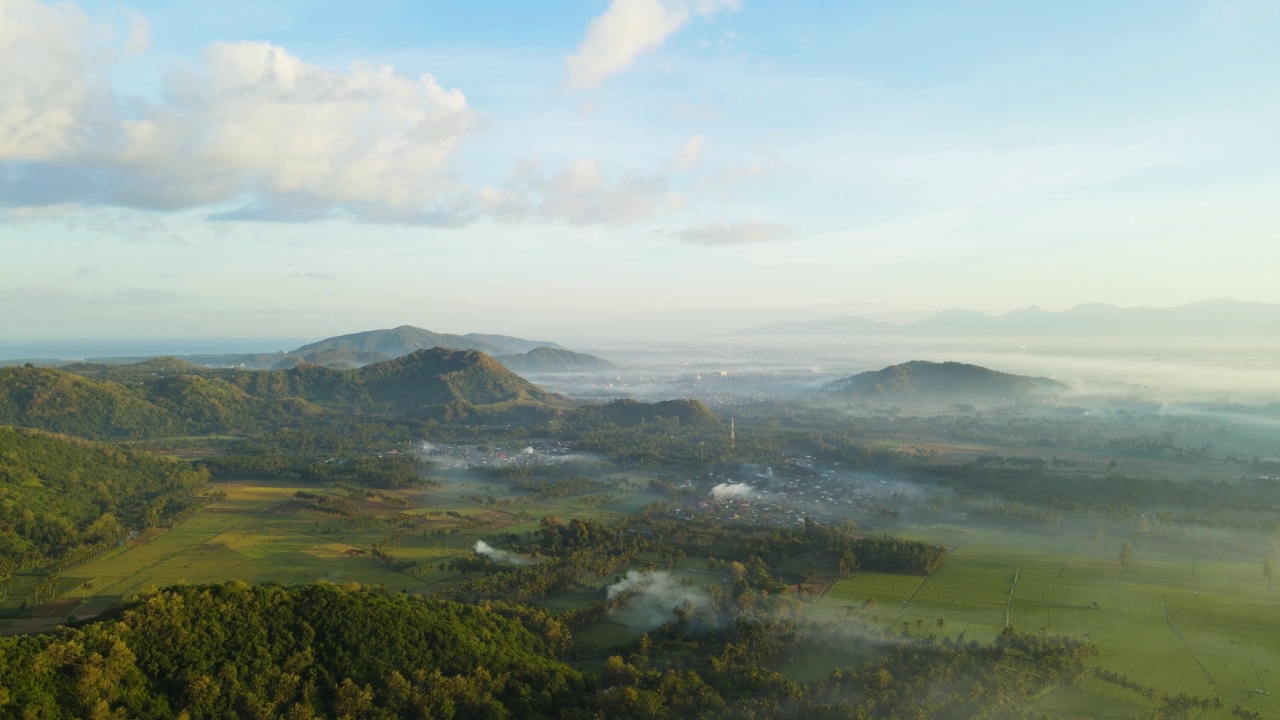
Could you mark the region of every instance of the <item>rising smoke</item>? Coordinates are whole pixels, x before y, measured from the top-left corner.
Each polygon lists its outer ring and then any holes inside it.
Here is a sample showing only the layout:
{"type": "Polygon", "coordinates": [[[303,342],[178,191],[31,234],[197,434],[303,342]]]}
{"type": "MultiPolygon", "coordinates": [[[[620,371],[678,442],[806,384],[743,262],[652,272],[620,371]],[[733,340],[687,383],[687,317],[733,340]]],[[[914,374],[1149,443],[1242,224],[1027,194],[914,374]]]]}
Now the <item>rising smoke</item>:
{"type": "Polygon", "coordinates": [[[496,562],[514,565],[527,565],[531,563],[531,560],[522,556],[502,550],[494,548],[482,540],[478,540],[473,547],[476,554],[485,556],[496,562]]]}
{"type": "Polygon", "coordinates": [[[642,573],[631,569],[623,580],[608,587],[607,597],[611,599],[623,594],[630,594],[630,600],[624,607],[614,613],[614,617],[622,624],[646,630],[658,628],[673,618],[675,608],[688,604],[696,608],[706,607],[711,599],[701,588],[682,585],[666,571],[659,571],[642,573]]]}
{"type": "Polygon", "coordinates": [[[720,483],[712,488],[711,493],[715,499],[720,500],[738,499],[742,500],[761,499],[761,494],[750,485],[745,483],[736,482],[734,483],[720,483]]]}

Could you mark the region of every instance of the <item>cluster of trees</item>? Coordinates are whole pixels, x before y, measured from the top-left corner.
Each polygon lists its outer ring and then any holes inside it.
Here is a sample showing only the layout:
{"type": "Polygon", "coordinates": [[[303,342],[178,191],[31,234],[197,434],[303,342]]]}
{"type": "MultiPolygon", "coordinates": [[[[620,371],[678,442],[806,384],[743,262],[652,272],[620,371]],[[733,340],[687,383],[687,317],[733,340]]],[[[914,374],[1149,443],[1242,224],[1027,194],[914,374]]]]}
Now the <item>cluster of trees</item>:
{"type": "Polygon", "coordinates": [[[1165,457],[1190,464],[1197,463],[1213,450],[1214,446],[1212,442],[1197,446],[1179,446],[1173,442],[1172,433],[1166,433],[1160,436],[1154,436],[1115,438],[1108,441],[1106,446],[1108,450],[1117,454],[1139,457],[1165,457]]]}
{"type": "Polygon", "coordinates": [[[821,558],[845,571],[857,568],[904,574],[931,574],[946,557],[946,547],[884,535],[866,538],[858,534],[856,525],[848,521],[838,524],[822,525],[810,518],[805,518],[803,527],[775,529],[766,534],[751,533],[735,544],[740,548],[737,552],[762,557],[771,565],[781,566],[798,557],[821,558]]]}
{"type": "Polygon", "coordinates": [[[1206,508],[1247,510],[1251,513],[1280,511],[1280,480],[1255,479],[1249,482],[1228,482],[1201,479],[1186,482],[1125,475],[1102,477],[1080,473],[1053,472],[1041,467],[1017,468],[995,467],[985,463],[974,462],[961,465],[919,465],[902,470],[913,479],[949,488],[962,497],[973,496],[985,498],[995,494],[1007,501],[1083,514],[1119,518],[1132,518],[1151,506],[1153,498],[1159,498],[1161,508],[1175,507],[1193,509],[1199,514],[1206,508]]]}
{"type": "Polygon", "coordinates": [[[166,357],[129,366],[80,364],[62,369],[27,367],[0,368],[0,423],[34,427],[96,439],[136,439],[198,434],[247,434],[326,420],[337,413],[369,417],[416,417],[458,420],[472,416],[490,418],[510,413],[539,419],[563,403],[561,399],[532,385],[482,353],[437,348],[347,371],[305,364],[286,370],[209,369],[166,357]]]}
{"type": "Polygon", "coordinates": [[[553,656],[551,645],[516,621],[486,608],[323,583],[288,588],[235,583],[171,588],[117,609],[110,618],[53,635],[0,638],[0,717],[258,718],[551,718],[584,704],[593,687],[590,679],[553,656]]]}
{"type": "Polygon", "coordinates": [[[333,459],[310,463],[301,473],[302,479],[327,482],[350,481],[366,486],[384,489],[401,489],[419,486],[438,486],[439,482],[426,477],[427,464],[410,454],[375,456],[366,455],[333,459]]]}
{"type": "Polygon", "coordinates": [[[192,496],[202,490],[209,474],[184,462],[156,458],[150,455],[33,430],[0,426],[0,557],[9,559],[15,570],[32,570],[46,563],[77,556],[77,548],[110,547],[132,533],[161,525],[196,502],[192,496]]]}
{"type": "Polygon", "coordinates": [[[1096,651],[1090,644],[1008,631],[990,646],[926,639],[898,642],[887,636],[848,636],[832,628],[816,632],[775,613],[757,613],[712,627],[682,620],[636,640],[627,652],[607,658],[597,674],[577,670],[560,659],[574,648],[566,624],[542,611],[507,601],[470,605],[325,583],[287,588],[234,583],[169,588],[120,607],[108,617],[51,635],[0,637],[0,717],[261,718],[426,718],[435,719],[560,718],[571,720],[602,718],[669,719],[790,718],[847,719],[877,717],[1037,717],[1027,706],[1030,698],[1052,686],[1080,681],[1096,651]],[[883,645],[880,657],[809,683],[793,682],[770,668],[806,646],[853,642],[883,645]]]}

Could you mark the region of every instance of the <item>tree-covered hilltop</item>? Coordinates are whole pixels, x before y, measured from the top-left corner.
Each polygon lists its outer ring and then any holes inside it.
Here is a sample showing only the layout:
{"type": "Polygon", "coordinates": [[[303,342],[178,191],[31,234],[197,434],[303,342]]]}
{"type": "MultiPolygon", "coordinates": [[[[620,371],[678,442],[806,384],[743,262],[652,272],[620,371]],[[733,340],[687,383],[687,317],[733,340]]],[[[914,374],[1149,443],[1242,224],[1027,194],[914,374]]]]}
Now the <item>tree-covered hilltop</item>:
{"type": "Polygon", "coordinates": [[[117,608],[110,616],[78,629],[62,629],[56,635],[0,638],[0,717],[203,718],[551,718],[582,704],[590,689],[586,676],[553,657],[550,641],[529,631],[521,623],[481,607],[325,583],[291,587],[239,583],[174,587],[117,608]]]}
{"type": "Polygon", "coordinates": [[[1001,372],[975,365],[953,362],[938,363],[925,361],[912,361],[879,370],[861,373],[829,383],[823,387],[824,393],[867,400],[922,399],[951,399],[1010,400],[1034,395],[1066,391],[1067,385],[1047,378],[1024,376],[1001,372]]]}
{"type": "Polygon", "coordinates": [[[496,360],[512,371],[518,373],[555,373],[601,371],[617,367],[614,363],[592,355],[551,347],[539,347],[523,353],[494,356],[496,360]]]}
{"type": "Polygon", "coordinates": [[[473,350],[496,355],[527,352],[537,347],[560,347],[552,342],[532,341],[501,335],[471,333],[466,335],[439,333],[406,325],[394,328],[360,332],[329,338],[297,348],[289,354],[303,357],[309,360],[312,354],[332,350],[344,350],[379,353],[392,357],[398,357],[425,349],[436,349],[473,350]]]}
{"type": "Polygon", "coordinates": [[[286,370],[207,369],[172,358],[161,358],[134,365],[75,364],[71,370],[30,367],[0,368],[0,423],[32,427],[97,439],[132,439],[194,434],[248,434],[305,422],[329,414],[452,419],[538,413],[564,404],[564,400],[535,386],[480,352],[432,349],[345,371],[306,363],[286,370]]]}
{"type": "MultiPolygon", "coordinates": [[[[28,429],[0,427],[0,564],[8,561],[10,573],[21,563],[35,567],[45,562],[72,557],[84,547],[109,547],[132,532],[152,527],[189,506],[191,493],[202,486],[208,474],[184,462],[161,459],[146,454],[28,429]]],[[[0,576],[0,586],[9,580],[0,576]]]]}
{"type": "Polygon", "coordinates": [[[149,401],[135,388],[110,380],[92,380],[63,370],[26,366],[0,368],[0,424],[41,428],[48,431],[95,438],[146,437],[179,434],[186,425],[171,413],[149,401]]]}
{"type": "Polygon", "coordinates": [[[99,620],[48,635],[0,637],[0,718],[403,718],[499,720],[530,718],[667,720],[800,717],[845,720],[876,717],[1019,718],[1044,717],[1028,708],[1030,700],[1053,686],[1080,682],[1097,650],[1086,643],[1007,630],[991,645],[936,640],[927,631],[901,636],[858,629],[856,620],[829,626],[807,626],[781,608],[742,615],[733,621],[709,626],[694,607],[677,608],[676,619],[604,661],[598,675],[574,668],[556,656],[572,651],[571,616],[607,610],[604,605],[554,618],[543,611],[507,602],[474,605],[327,583],[289,587],[236,583],[171,587],[126,603],[99,620]],[[782,657],[839,643],[869,643],[883,647],[879,658],[808,683],[793,682],[770,668],[782,657]]]}
{"type": "Polygon", "coordinates": [[[690,399],[678,399],[647,403],[629,399],[621,399],[601,404],[590,405],[578,408],[564,418],[565,424],[584,429],[590,429],[606,424],[610,424],[624,427],[663,420],[674,420],[686,425],[698,425],[719,424],[720,420],[702,401],[690,399]]]}

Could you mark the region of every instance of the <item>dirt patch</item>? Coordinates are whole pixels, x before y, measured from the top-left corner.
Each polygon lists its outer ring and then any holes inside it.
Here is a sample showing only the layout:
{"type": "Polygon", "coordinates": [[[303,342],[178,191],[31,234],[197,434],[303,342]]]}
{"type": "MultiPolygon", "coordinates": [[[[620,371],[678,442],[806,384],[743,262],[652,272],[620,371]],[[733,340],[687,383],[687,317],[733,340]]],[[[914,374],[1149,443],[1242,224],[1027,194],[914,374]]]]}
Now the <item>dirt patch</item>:
{"type": "Polygon", "coordinates": [[[79,604],[79,600],[67,599],[59,599],[44,604],[33,609],[31,613],[33,617],[65,617],[71,613],[79,604]]]}
{"type": "Polygon", "coordinates": [[[274,507],[268,514],[271,515],[285,515],[294,513],[309,508],[309,503],[304,501],[303,500],[289,500],[274,507]]]}

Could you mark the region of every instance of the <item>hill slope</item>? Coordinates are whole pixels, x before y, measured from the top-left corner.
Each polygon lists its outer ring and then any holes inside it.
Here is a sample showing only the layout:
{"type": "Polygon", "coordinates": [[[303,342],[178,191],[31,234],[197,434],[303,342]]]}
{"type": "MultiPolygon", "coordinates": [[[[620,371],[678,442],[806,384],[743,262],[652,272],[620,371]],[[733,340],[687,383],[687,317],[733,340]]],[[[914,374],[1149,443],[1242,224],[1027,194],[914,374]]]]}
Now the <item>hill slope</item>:
{"type": "Polygon", "coordinates": [[[524,353],[495,356],[496,360],[515,373],[554,373],[599,371],[617,367],[614,363],[592,355],[551,347],[538,347],[524,353]]]}
{"type": "Polygon", "coordinates": [[[861,373],[829,383],[821,389],[825,393],[861,399],[971,399],[1004,400],[1063,391],[1068,387],[1052,379],[1003,373],[979,366],[954,362],[937,363],[924,361],[912,361],[879,370],[861,373]]]}
{"type": "Polygon", "coordinates": [[[149,527],[183,504],[189,491],[201,485],[204,476],[186,463],[155,458],[149,455],[33,430],[0,426],[0,558],[18,559],[27,553],[38,561],[62,557],[78,546],[117,542],[129,532],[149,527]]]}
{"type": "Polygon", "coordinates": [[[24,366],[20,367],[0,368],[0,424],[41,428],[48,431],[93,438],[122,438],[176,434],[184,428],[182,421],[166,410],[148,401],[125,385],[109,380],[98,381],[62,370],[24,366]]]}
{"type": "Polygon", "coordinates": [[[522,353],[537,347],[560,347],[552,343],[526,340],[499,335],[472,334],[458,335],[438,333],[407,325],[396,328],[368,331],[333,337],[300,347],[288,354],[308,359],[315,353],[334,350],[369,353],[378,353],[393,358],[403,356],[420,349],[443,348],[458,350],[475,350],[494,355],[522,353]]]}
{"type": "Polygon", "coordinates": [[[333,369],[305,363],[286,370],[203,369],[169,357],[132,365],[75,364],[72,371],[48,368],[0,368],[0,424],[26,426],[97,439],[145,438],[186,434],[236,434],[257,432],[328,413],[428,416],[502,412],[518,408],[527,410],[560,404],[562,399],[533,385],[481,352],[432,349],[356,369],[333,369]]]}
{"type": "Polygon", "coordinates": [[[0,638],[0,687],[5,687],[3,716],[18,708],[31,717],[227,718],[231,717],[320,718],[552,718],[584,704],[589,687],[583,674],[553,657],[551,643],[514,621],[482,607],[329,584],[289,587],[233,584],[172,587],[125,605],[110,618],[52,635],[0,638]]]}

